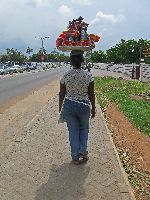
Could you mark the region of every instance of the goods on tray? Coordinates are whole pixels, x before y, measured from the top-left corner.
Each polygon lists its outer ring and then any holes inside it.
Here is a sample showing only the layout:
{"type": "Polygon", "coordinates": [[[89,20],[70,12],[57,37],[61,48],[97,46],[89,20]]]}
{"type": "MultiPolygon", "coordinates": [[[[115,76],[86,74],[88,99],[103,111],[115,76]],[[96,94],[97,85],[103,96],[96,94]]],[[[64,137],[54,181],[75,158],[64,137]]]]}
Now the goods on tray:
{"type": "Polygon", "coordinates": [[[82,20],[84,19],[81,16],[77,19],[73,19],[71,22],[70,20],[66,31],[63,31],[59,36],[56,41],[56,47],[60,50],[64,51],[76,49],[81,49],[87,51],[93,48],[95,48],[95,42],[98,42],[100,38],[98,35],[90,34],[87,33],[87,28],[89,24],[88,24],[82,20]]]}

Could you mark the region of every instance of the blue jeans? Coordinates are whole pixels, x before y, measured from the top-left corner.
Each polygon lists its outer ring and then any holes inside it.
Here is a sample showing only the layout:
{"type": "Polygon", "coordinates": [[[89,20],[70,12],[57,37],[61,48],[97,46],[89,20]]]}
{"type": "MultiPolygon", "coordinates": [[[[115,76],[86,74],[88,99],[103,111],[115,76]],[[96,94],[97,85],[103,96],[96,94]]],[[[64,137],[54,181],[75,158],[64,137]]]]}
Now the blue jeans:
{"type": "Polygon", "coordinates": [[[79,158],[79,153],[81,153],[85,155],[87,154],[87,145],[89,129],[90,108],[90,104],[89,101],[83,100],[79,102],[80,103],[71,100],[65,99],[64,104],[64,117],[67,123],[67,125],[69,133],[69,138],[71,149],[71,155],[73,160],[78,160],[79,158]]]}

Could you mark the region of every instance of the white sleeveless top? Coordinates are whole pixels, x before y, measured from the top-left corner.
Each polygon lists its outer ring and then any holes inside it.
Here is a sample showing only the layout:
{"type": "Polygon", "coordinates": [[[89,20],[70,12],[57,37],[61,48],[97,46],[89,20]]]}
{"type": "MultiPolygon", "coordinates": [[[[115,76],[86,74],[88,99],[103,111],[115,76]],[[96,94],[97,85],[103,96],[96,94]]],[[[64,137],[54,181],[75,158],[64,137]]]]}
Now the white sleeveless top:
{"type": "Polygon", "coordinates": [[[67,71],[61,79],[61,81],[60,79],[61,84],[65,84],[66,86],[66,98],[72,100],[89,100],[88,95],[88,89],[89,83],[93,81],[94,80],[92,75],[91,73],[86,71],[82,69],[69,69],[71,70],[67,71]]]}

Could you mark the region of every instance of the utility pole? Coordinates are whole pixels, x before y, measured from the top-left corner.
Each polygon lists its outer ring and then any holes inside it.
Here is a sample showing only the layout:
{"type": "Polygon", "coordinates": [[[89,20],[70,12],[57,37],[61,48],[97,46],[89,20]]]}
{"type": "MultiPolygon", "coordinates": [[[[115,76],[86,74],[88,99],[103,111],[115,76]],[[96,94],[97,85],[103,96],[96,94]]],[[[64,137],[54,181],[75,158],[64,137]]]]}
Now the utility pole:
{"type": "Polygon", "coordinates": [[[46,37],[38,37],[40,38],[36,37],[35,38],[41,39],[42,52],[44,55],[44,41],[45,39],[49,39],[51,37],[48,36],[44,36],[46,37]]]}
{"type": "MultiPolygon", "coordinates": [[[[42,53],[41,51],[42,54],[40,58],[41,61],[44,61],[45,59],[44,53],[45,55],[44,49],[45,51],[44,45],[44,41],[45,39],[49,39],[51,37],[47,36],[44,36],[46,37],[38,37],[38,40],[39,39],[41,40],[41,44],[42,48],[41,49],[42,53]]],[[[37,37],[34,37],[36,38],[37,38],[37,37]]]]}
{"type": "Polygon", "coordinates": [[[44,54],[44,39],[49,39],[51,37],[46,37],[48,36],[44,37],[41,37],[42,45],[42,51],[44,54]]]}
{"type": "Polygon", "coordinates": [[[142,47],[140,47],[140,61],[141,63],[142,53],[142,47]]]}

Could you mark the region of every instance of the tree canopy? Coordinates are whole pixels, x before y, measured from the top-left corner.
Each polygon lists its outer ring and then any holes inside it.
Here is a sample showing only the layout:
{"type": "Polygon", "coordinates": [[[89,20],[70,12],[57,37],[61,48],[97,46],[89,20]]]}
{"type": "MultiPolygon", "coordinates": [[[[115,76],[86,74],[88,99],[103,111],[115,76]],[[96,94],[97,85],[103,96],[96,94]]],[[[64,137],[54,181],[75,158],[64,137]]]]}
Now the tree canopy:
{"type": "Polygon", "coordinates": [[[122,40],[117,44],[104,52],[100,50],[98,51],[94,51],[94,52],[91,57],[92,61],[95,62],[106,62],[123,63],[121,64],[130,63],[139,63],[141,59],[145,57],[143,51],[145,48],[150,46],[150,40],[146,40],[140,39],[137,41],[133,39],[134,40],[129,40],[125,41],[124,39],[120,39],[122,40]]]}
{"type": "Polygon", "coordinates": [[[21,52],[16,49],[12,48],[7,48],[6,51],[6,53],[1,56],[1,62],[7,62],[9,61],[13,63],[14,62],[20,64],[25,63],[23,62],[27,61],[27,57],[21,53],[21,52]]]}

